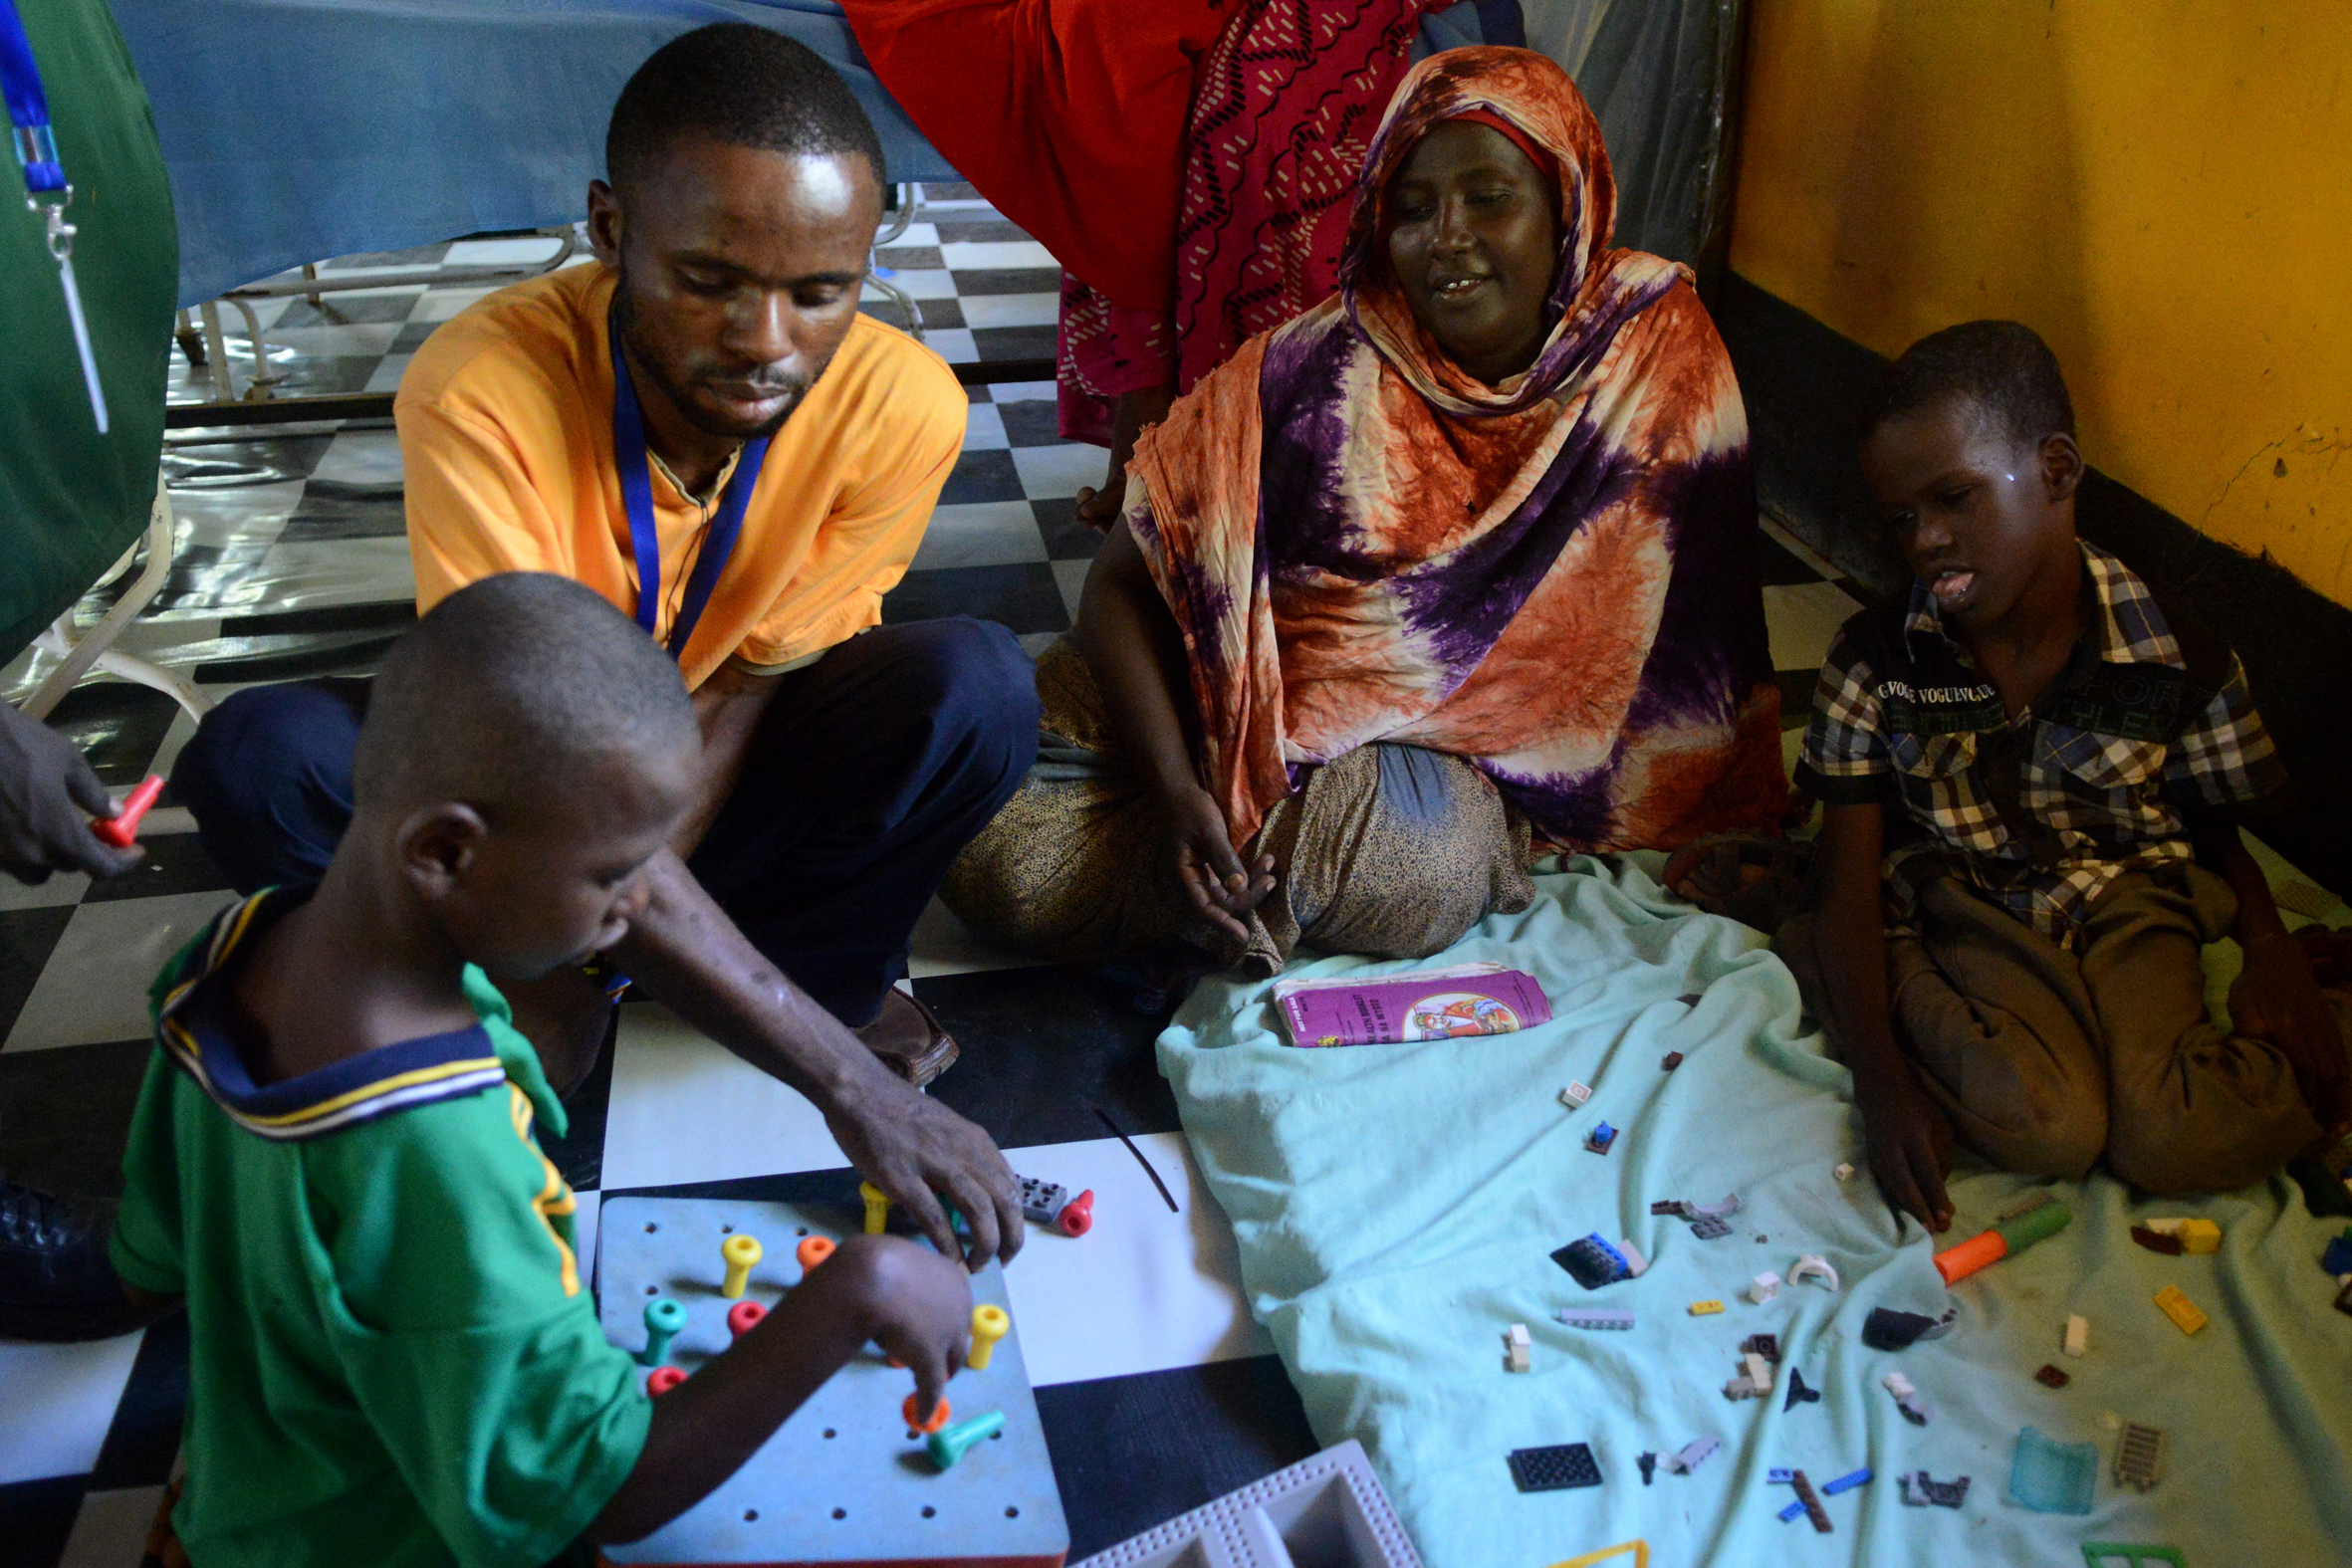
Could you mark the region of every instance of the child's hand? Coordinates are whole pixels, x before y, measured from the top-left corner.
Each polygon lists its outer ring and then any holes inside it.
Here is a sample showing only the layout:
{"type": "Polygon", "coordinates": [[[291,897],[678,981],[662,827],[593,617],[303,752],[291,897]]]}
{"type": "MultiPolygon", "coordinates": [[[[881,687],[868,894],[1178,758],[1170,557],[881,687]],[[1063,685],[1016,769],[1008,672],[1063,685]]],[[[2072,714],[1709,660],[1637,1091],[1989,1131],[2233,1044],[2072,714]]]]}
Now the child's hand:
{"type": "Polygon", "coordinates": [[[1943,1181],[1952,1161],[1954,1139],[1949,1121],[1925,1092],[1908,1062],[1892,1057],[1882,1065],[1855,1069],[1855,1102],[1862,1115],[1869,1162],[1877,1185],[1893,1210],[1917,1218],[1931,1233],[1948,1230],[1954,1211],[1943,1181]]]}
{"type": "Polygon", "coordinates": [[[973,1308],[967,1273],[959,1263],[929,1248],[896,1238],[860,1236],[845,1240],[818,1271],[821,1276],[847,1261],[841,1282],[855,1292],[854,1307],[861,1315],[869,1337],[915,1374],[917,1414],[927,1421],[945,1384],[964,1363],[973,1308]]]}
{"type": "Polygon", "coordinates": [[[2305,948],[2289,935],[2255,939],[2244,947],[2244,968],[2230,992],[2229,1008],[2235,1033],[2272,1042],[2289,1061],[2306,1104],[2330,1137],[2340,1136],[2352,1116],[2352,1082],[2348,1082],[2345,1047],[2336,1016],[2317,986],[2305,948]]]}

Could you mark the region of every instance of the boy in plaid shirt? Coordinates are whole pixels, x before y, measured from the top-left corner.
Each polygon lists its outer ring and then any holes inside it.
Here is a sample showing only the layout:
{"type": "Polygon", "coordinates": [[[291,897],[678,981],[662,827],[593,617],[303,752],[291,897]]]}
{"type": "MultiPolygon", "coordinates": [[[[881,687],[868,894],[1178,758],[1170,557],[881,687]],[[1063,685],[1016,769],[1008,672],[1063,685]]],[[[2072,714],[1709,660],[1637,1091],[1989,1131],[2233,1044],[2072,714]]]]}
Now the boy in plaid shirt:
{"type": "Polygon", "coordinates": [[[1797,781],[1825,803],[1815,862],[1816,910],[1782,928],[1778,945],[1853,1074],[1873,1171],[1891,1204],[1941,1232],[1953,1214],[1943,1183],[1955,1137],[2004,1169],[2080,1179],[2103,1152],[2117,1175],[2152,1194],[2229,1190],[2258,1180],[2345,1128],[2348,1079],[2340,994],[2320,991],[2303,947],[2286,933],[2231,811],[2284,783],[2237,660],[2109,554],[2076,538],[2073,499],[2083,466],[2059,367],[2037,336],[2015,323],[1976,322],[1925,337],[1887,371],[1865,415],[1861,464],[1875,503],[1916,574],[1907,603],[1861,611],[1840,629],[1817,686],[1797,781]],[[2199,949],[2234,935],[2246,954],[2226,1033],[2208,1021],[2199,949]]]}

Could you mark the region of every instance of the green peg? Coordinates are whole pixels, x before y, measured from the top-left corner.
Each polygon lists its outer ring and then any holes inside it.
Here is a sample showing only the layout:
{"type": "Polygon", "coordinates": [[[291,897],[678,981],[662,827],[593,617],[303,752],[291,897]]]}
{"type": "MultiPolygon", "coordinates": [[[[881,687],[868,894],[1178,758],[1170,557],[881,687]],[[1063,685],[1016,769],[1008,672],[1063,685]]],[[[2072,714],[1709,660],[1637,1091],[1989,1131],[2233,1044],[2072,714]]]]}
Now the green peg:
{"type": "Polygon", "coordinates": [[[644,1310],[644,1320],[647,1336],[646,1346],[635,1358],[641,1366],[658,1367],[666,1360],[671,1342],[687,1323],[687,1311],[673,1299],[658,1297],[648,1302],[644,1310]]]}
{"type": "Polygon", "coordinates": [[[926,1439],[926,1450],[935,1466],[943,1471],[953,1466],[974,1446],[1002,1430],[1005,1424],[1005,1415],[999,1410],[944,1428],[926,1439]]]}

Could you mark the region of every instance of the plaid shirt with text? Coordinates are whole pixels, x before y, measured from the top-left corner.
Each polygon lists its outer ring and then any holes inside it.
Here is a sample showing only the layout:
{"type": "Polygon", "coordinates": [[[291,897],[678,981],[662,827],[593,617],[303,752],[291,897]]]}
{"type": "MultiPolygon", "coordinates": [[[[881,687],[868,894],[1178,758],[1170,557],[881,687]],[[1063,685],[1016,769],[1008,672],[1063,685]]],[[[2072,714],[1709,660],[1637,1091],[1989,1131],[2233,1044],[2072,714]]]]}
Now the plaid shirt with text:
{"type": "Polygon", "coordinates": [[[1867,609],[1846,621],[1824,662],[1796,775],[1799,784],[1824,802],[1889,805],[1886,912],[1891,931],[1914,928],[1917,890],[1936,875],[1952,874],[2064,948],[2097,897],[2124,872],[2192,858],[2182,803],[2224,806],[2259,797],[2284,780],[2235,655],[2184,623],[2175,631],[2144,582],[2114,556],[2083,542],[2087,627],[2067,664],[2051,685],[2011,722],[1996,687],[1943,628],[1940,607],[1922,584],[1914,583],[1907,610],[1867,609]]]}

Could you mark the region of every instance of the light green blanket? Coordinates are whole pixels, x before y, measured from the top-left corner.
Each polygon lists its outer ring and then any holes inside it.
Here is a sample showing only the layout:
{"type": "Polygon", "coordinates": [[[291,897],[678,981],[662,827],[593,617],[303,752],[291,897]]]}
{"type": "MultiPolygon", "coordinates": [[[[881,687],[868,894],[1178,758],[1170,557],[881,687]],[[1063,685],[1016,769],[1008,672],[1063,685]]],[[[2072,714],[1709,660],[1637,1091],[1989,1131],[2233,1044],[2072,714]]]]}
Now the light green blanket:
{"type": "MultiPolygon", "coordinates": [[[[1640,870],[1577,859],[1522,915],[1490,918],[1439,962],[1497,959],[1534,973],[1554,1005],[1552,1023],[1513,1035],[1443,1043],[1302,1050],[1281,1044],[1266,986],[1204,983],[1159,1042],[1194,1152],[1235,1228],[1253,1310],[1272,1333],[1320,1440],[1361,1440],[1432,1568],[1534,1568],[1640,1535],[1661,1567],[1778,1563],[2074,1565],[2087,1540],[2172,1543],[2198,1568],[2352,1562],[2352,1329],[2317,1262],[2329,1232],[2284,1181],[2206,1202],[2139,1202],[2109,1177],[2057,1187],[2072,1228],[1945,1292],[1916,1224],[1899,1236],[1866,1172],[1841,1186],[1832,1167],[1863,1158],[1845,1072],[1800,1025],[1796,986],[1758,933],[1667,900],[1640,870]],[[2003,1498],[2017,1429],[2028,1424],[2055,1441],[2099,1446],[2096,1507],[2086,1518],[2028,1512],[2003,1498]],[[1577,1442],[1592,1446],[1602,1486],[1521,1495],[1505,1463],[1511,1449],[1577,1442]],[[1644,1276],[1586,1292],[1546,1254],[1591,1232],[1632,1238],[1652,1263],[1644,1276]],[[2169,1431],[2165,1478],[2145,1495],[2114,1482],[2108,1413],[2169,1431]],[[2155,1215],[2206,1215],[2226,1232],[2219,1255],[2163,1257],[2130,1243],[2129,1225],[2155,1215]],[[1817,1485],[1867,1464],[1878,1479],[1826,1502],[1835,1534],[1774,1517],[1792,1495],[1766,1468],[1799,1466],[1817,1485]],[[1955,1331],[1897,1354],[1866,1350],[1858,1334],[1873,1305],[1933,1313],[1960,1305],[1955,1331]],[[1727,1401],[1743,1338],[1775,1332],[1787,1356],[1769,1401],[1727,1401]],[[1825,1255],[1844,1287],[1786,1286],[1765,1306],[1741,1298],[1754,1274],[1788,1271],[1801,1252],[1825,1255]],[[1732,1235],[1702,1241],[1653,1200],[1712,1201],[1743,1197],[1732,1235]],[[1974,1478],[1962,1510],[1903,1505],[1897,1475],[1974,1478]],[[1640,1481],[1637,1454],[1670,1455],[1706,1435],[1723,1444],[1694,1473],[1640,1481]],[[1572,1330],[1552,1316],[1568,1304],[1633,1309],[1631,1332],[1572,1330]],[[2188,1338],[2151,1303],[2163,1284],[2178,1284],[2213,1322],[2188,1338]],[[1927,1428],[1907,1425],[1880,1380],[1900,1368],[1934,1412],[1927,1428]],[[1507,1373],[1502,1334],[1515,1321],[1531,1330],[1533,1372],[1507,1373]],[[2059,1354],[2067,1313],[2089,1318],[2088,1357],[2059,1354]],[[1784,1413],[1780,1393],[1793,1366],[1823,1397],[1784,1413]],[[1607,1157],[1581,1147],[1602,1118],[1622,1130],[1607,1157]],[[1555,1096],[1573,1079],[1595,1087],[1590,1105],[1570,1113],[1555,1096]],[[2059,1392],[2032,1381],[2044,1362],[2073,1375],[2059,1392]],[[1713,1297],[1728,1310],[1694,1318],[1688,1305],[1713,1297]]],[[[1961,1215],[1950,1241],[1984,1228],[2030,1184],[1965,1163],[1951,1190],[1961,1215]]],[[[1293,967],[1293,976],[1411,969],[1335,957],[1293,967]]]]}

